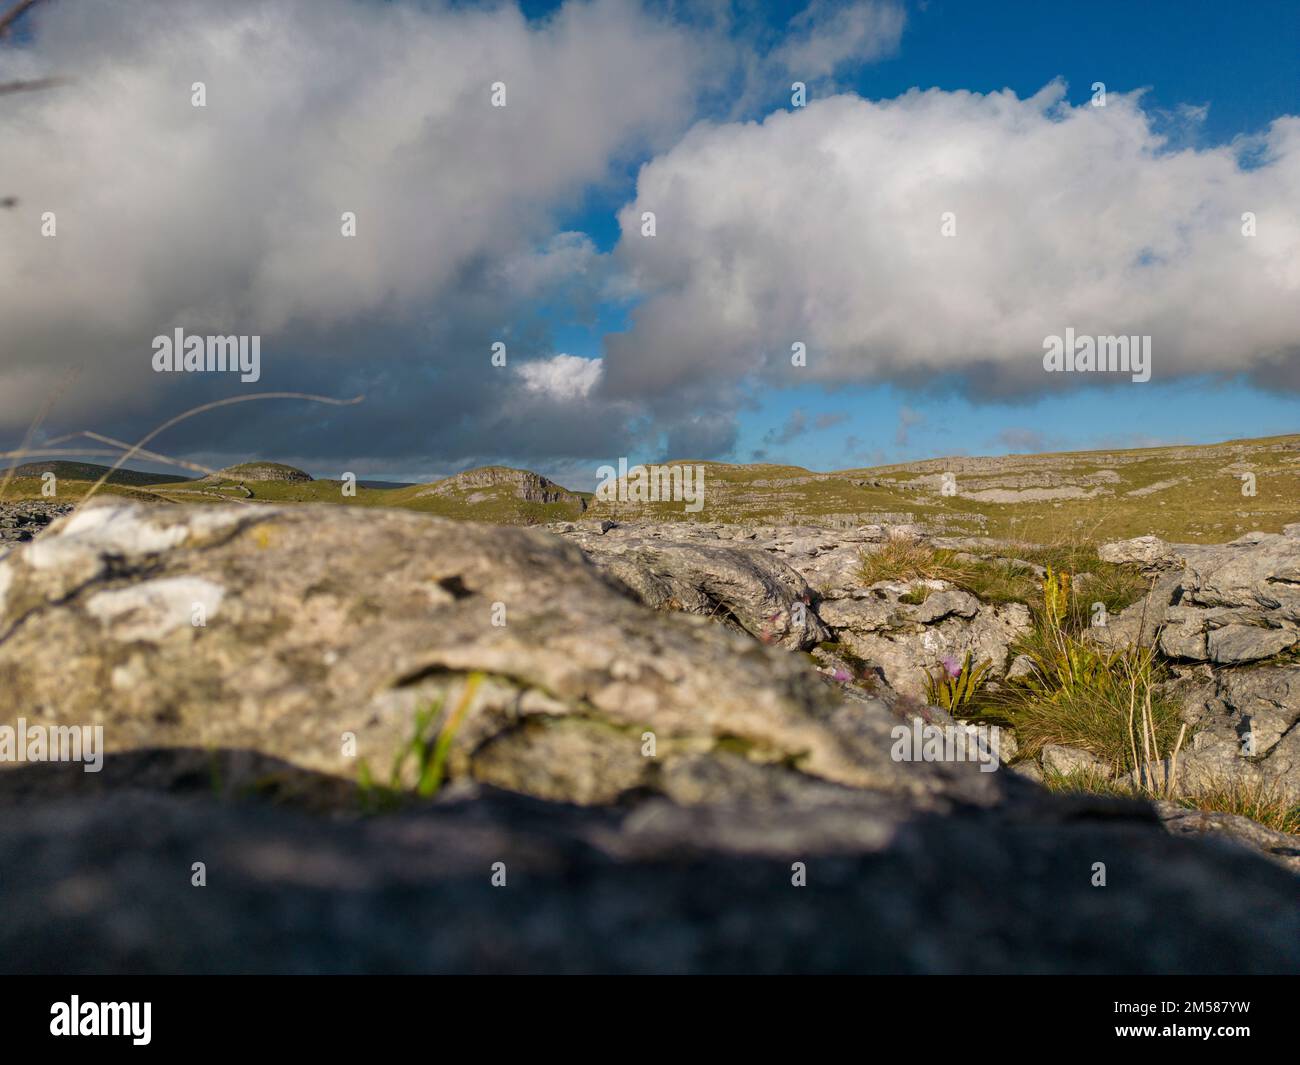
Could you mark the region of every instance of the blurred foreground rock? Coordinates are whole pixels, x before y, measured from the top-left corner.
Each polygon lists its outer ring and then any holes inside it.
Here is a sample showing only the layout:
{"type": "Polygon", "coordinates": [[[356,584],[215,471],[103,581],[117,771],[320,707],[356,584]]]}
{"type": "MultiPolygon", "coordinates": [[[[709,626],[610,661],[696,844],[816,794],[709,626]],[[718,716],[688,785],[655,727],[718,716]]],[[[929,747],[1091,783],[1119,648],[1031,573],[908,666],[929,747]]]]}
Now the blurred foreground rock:
{"type": "Polygon", "coordinates": [[[820,854],[806,844],[817,816],[713,809],[704,835],[657,823],[654,804],[631,813],[562,806],[507,796],[483,796],[347,824],[258,806],[126,792],[104,800],[51,802],[0,824],[0,868],[5,870],[6,920],[0,924],[0,968],[13,972],[1089,972],[1293,972],[1300,968],[1300,925],[1293,876],[1243,852],[1169,837],[1143,816],[1103,809],[1071,811],[1066,803],[1022,814],[986,812],[908,820],[886,846],[820,854]],[[789,848],[780,858],[731,850],[726,840],[770,831],[789,848]],[[1106,862],[1107,887],[1089,885],[1094,862],[1106,862]],[[806,863],[807,887],[792,887],[792,862],[806,863]],[[205,862],[207,887],[191,887],[191,865],[205,862]],[[505,885],[490,884],[496,863],[504,863],[505,885]]]}

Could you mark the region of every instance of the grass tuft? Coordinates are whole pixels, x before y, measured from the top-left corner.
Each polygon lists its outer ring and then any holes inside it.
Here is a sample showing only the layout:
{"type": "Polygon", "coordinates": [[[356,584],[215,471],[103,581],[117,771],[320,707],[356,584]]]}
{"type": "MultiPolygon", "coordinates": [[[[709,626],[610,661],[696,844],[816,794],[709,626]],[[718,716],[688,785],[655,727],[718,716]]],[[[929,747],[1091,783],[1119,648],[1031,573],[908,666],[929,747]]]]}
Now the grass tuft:
{"type": "Polygon", "coordinates": [[[1116,613],[1140,599],[1148,587],[1136,568],[1100,562],[1093,545],[1063,543],[1045,547],[1017,546],[1017,558],[976,559],[948,549],[934,547],[916,538],[900,537],[891,540],[873,552],[861,553],[857,576],[865,587],[885,580],[919,584],[902,597],[901,602],[922,603],[931,591],[919,582],[929,580],[943,580],[990,603],[1034,602],[1043,594],[1035,565],[1074,576],[1067,593],[1068,611],[1074,620],[1085,624],[1091,619],[1094,603],[1102,602],[1108,613],[1116,613]]]}
{"type": "Polygon", "coordinates": [[[959,559],[957,553],[946,549],[937,549],[917,539],[909,537],[895,537],[873,552],[862,552],[857,575],[866,587],[885,580],[904,582],[931,580],[942,580],[956,584],[968,572],[969,564],[959,559]]]}
{"type": "Polygon", "coordinates": [[[417,708],[411,737],[395,755],[387,787],[377,785],[367,762],[362,759],[358,766],[358,781],[363,809],[388,809],[395,805],[404,789],[403,782],[407,764],[414,758],[417,794],[423,798],[432,798],[442,787],[452,744],[470,709],[484,677],[482,673],[475,672],[470,674],[454,709],[448,715],[442,715],[443,701],[439,699],[417,708]]]}
{"type": "Polygon", "coordinates": [[[1300,834],[1300,806],[1275,784],[1265,782],[1236,780],[1215,782],[1173,797],[1173,801],[1191,809],[1244,816],[1275,831],[1291,834],[1300,834]]]}
{"type": "Polygon", "coordinates": [[[1084,638],[1087,616],[1072,608],[1071,593],[1078,583],[1050,568],[1042,583],[1042,601],[1034,606],[1032,629],[1012,646],[1012,653],[1026,656],[1032,666],[1029,674],[978,698],[976,711],[984,718],[1013,726],[1022,751],[1032,758],[1048,743],[1083,749],[1108,764],[1112,774],[1146,768],[1161,761],[1163,752],[1177,752],[1185,733],[1177,702],[1162,691],[1165,670],[1154,649],[1137,646],[1106,648],[1084,638]]]}

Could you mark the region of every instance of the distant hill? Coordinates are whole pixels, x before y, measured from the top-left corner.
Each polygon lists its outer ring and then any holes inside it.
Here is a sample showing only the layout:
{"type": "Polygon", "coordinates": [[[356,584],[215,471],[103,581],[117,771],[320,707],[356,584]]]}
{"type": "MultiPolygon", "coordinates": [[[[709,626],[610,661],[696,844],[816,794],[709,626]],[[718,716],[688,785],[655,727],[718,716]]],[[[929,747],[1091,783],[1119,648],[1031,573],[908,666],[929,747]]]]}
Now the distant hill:
{"type": "Polygon", "coordinates": [[[209,481],[265,481],[295,483],[308,483],[314,480],[311,476],[301,469],[281,463],[254,461],[228,467],[202,480],[209,481]]]}
{"type": "MultiPolygon", "coordinates": [[[[24,478],[40,478],[45,472],[52,472],[58,480],[97,482],[111,468],[100,464],[57,460],[32,462],[13,467],[14,476],[24,478]]],[[[190,479],[182,476],[139,471],[121,467],[110,475],[107,483],[131,486],[141,486],[183,482],[190,479]]]]}
{"type": "Polygon", "coordinates": [[[450,516],[490,522],[529,523],[577,518],[585,511],[589,495],[573,492],[534,472],[502,466],[490,466],[469,470],[435,482],[417,485],[391,494],[386,503],[450,516]]]}
{"type": "MultiPolygon", "coordinates": [[[[535,472],[502,466],[481,467],[426,484],[361,481],[346,495],[343,481],[316,479],[292,466],[271,462],[247,462],[200,480],[127,470],[118,471],[112,480],[120,489],[153,484],[155,497],[175,502],[316,503],[407,508],[451,518],[505,524],[602,519],[717,522],[756,525],[798,524],[845,527],[876,523],[925,525],[931,532],[1036,541],[1116,539],[1150,533],[1178,543],[1220,543],[1254,530],[1275,532],[1300,518],[1300,434],[1205,445],[981,457],[960,456],[824,473],[789,465],[701,462],[705,472],[703,506],[693,513],[680,501],[635,502],[626,495],[612,502],[566,488],[535,472]]],[[[49,469],[68,481],[95,481],[107,467],[83,463],[43,462],[18,467],[30,479],[49,469]]],[[[39,481],[26,480],[8,498],[39,493],[39,481]]]]}
{"type": "Polygon", "coordinates": [[[705,463],[704,505],[699,514],[686,513],[682,502],[608,502],[593,498],[587,518],[690,520],[772,524],[804,523],[831,526],[915,522],[939,532],[1049,542],[1059,539],[1114,539],[1151,533],[1177,542],[1223,542],[1254,530],[1278,532],[1287,523],[1300,522],[1300,434],[1201,445],[997,456],[955,456],[877,467],[821,473],[794,466],[705,463]]]}

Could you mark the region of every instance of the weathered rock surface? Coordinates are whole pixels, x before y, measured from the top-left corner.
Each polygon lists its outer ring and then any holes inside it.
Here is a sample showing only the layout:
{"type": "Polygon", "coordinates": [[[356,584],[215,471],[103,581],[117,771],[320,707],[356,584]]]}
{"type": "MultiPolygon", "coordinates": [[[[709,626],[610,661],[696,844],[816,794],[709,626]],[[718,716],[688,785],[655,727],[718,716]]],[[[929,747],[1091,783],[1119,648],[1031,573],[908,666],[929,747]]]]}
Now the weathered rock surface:
{"type": "Polygon", "coordinates": [[[605,522],[554,523],[551,530],[578,543],[596,556],[617,548],[597,543],[592,538],[601,532],[614,533],[615,540],[652,542],[663,547],[693,545],[729,545],[770,555],[799,574],[819,599],[837,599],[852,595],[861,585],[857,575],[863,546],[883,542],[890,532],[880,525],[864,525],[846,529],[831,529],[809,526],[734,525],[697,522],[605,522]]]}
{"type": "Polygon", "coordinates": [[[1101,548],[1102,556],[1138,560],[1143,551],[1157,566],[1151,596],[1110,619],[1106,628],[1092,630],[1092,637],[1115,646],[1158,643],[1161,653],[1181,664],[1179,679],[1172,685],[1192,734],[1180,757],[1176,775],[1181,786],[1188,789],[1229,786],[1258,787],[1300,803],[1300,659],[1287,653],[1300,649],[1300,525],[1291,524],[1280,534],[1253,533],[1223,545],[1171,545],[1146,537],[1101,548]]]}
{"type": "Polygon", "coordinates": [[[678,610],[713,618],[763,640],[794,649],[808,649],[831,635],[813,610],[814,593],[801,575],[769,551],[720,538],[711,543],[683,541],[669,542],[624,533],[623,528],[613,528],[596,535],[577,532],[569,535],[596,563],[635,591],[643,603],[656,609],[678,610]]]}
{"type": "Polygon", "coordinates": [[[1300,874],[1300,840],[1296,836],[1271,830],[1243,816],[1190,809],[1171,802],[1159,801],[1153,804],[1162,823],[1171,834],[1184,837],[1216,840],[1242,847],[1267,856],[1283,867],[1300,874]]]}
{"type": "Polygon", "coordinates": [[[72,510],[73,504],[48,501],[27,500],[13,503],[0,503],[0,548],[0,552],[13,544],[29,541],[58,517],[72,510]]]}
{"type": "Polygon", "coordinates": [[[311,475],[300,469],[280,463],[270,462],[248,462],[224,469],[202,480],[207,481],[231,480],[246,481],[267,481],[291,483],[308,483],[314,480],[311,475]]]}
{"type": "MultiPolygon", "coordinates": [[[[14,971],[1300,971],[1300,911],[1293,878],[1270,857],[1163,832],[1150,806],[1097,797],[1053,797],[1012,772],[984,772],[972,763],[895,761],[893,729],[917,715],[951,722],[888,691],[865,693],[828,684],[802,657],[696,616],[650,611],[629,587],[575,546],[540,530],[469,525],[401,512],[315,507],[144,508],[108,500],[63,519],[0,562],[0,724],[102,724],[108,753],[102,774],[74,764],[0,766],[0,867],[6,920],[0,922],[0,968],[14,971]],[[417,767],[408,764],[394,783],[408,797],[401,812],[362,819],[361,760],[387,784],[387,771],[413,737],[418,709],[441,699],[451,783],[434,802],[411,798],[417,767]],[[1106,863],[1109,887],[1092,886],[1094,862],[1106,863]],[[205,862],[207,887],[191,886],[193,862],[205,862]],[[495,863],[504,863],[506,887],[491,886],[495,863]]],[[[961,593],[941,596],[907,623],[937,629],[981,614],[961,593]]],[[[872,596],[867,607],[925,607],[872,596]]]]}
{"type": "Polygon", "coordinates": [[[1176,584],[1168,585],[1169,601],[1162,605],[1160,647],[1170,657],[1229,666],[1261,660],[1300,645],[1300,529],[1290,525],[1284,534],[1255,533],[1218,547],[1182,549],[1185,566],[1176,584]]]}
{"type": "Polygon", "coordinates": [[[1107,768],[1101,760],[1085,750],[1057,744],[1047,744],[1042,747],[1039,755],[1042,767],[1048,771],[1067,776],[1078,773],[1105,773],[1107,768]]]}
{"type": "Polygon", "coordinates": [[[1029,626],[1029,611],[1021,604],[994,606],[941,582],[923,582],[916,587],[887,581],[865,589],[858,574],[863,550],[914,530],[865,526],[841,532],[809,527],[772,528],[696,523],[630,523],[607,528],[590,523],[559,523],[551,528],[577,543],[597,563],[635,589],[646,605],[714,617],[768,642],[805,650],[822,641],[835,641],[840,649],[817,648],[815,653],[830,675],[841,673],[842,654],[853,657],[899,693],[918,699],[924,695],[924,670],[937,669],[945,657],[960,659],[969,651],[976,661],[991,661],[995,677],[1006,671],[1010,643],[1029,626]],[[920,588],[929,593],[920,604],[901,601],[920,588]]]}
{"type": "Polygon", "coordinates": [[[1183,718],[1194,728],[1189,744],[1180,755],[1177,778],[1186,788],[1211,787],[1231,782],[1262,787],[1300,805],[1300,686],[1300,663],[1288,665],[1227,669],[1184,678],[1174,686],[1183,706],[1183,718]]]}
{"type": "MultiPolygon", "coordinates": [[[[591,783],[567,779],[566,749],[584,766],[604,750],[619,773],[604,778],[602,802],[613,778],[625,787],[648,787],[673,759],[716,750],[757,763],[792,764],[809,777],[855,787],[890,786],[918,793],[947,791],[951,772],[900,765],[889,758],[889,729],[901,719],[883,698],[859,702],[850,713],[804,661],[699,617],[654,614],[573,546],[541,531],[470,525],[396,511],[365,512],[326,507],[155,508],[107,502],[76,513],[0,564],[0,667],[7,721],[21,714],[45,724],[103,724],[109,752],[152,746],[248,747],[301,767],[356,779],[360,759],[381,770],[411,741],[416,708],[440,700],[455,704],[467,673],[482,672],[487,679],[449,749],[452,777],[481,773],[498,785],[579,802],[593,792],[591,783]],[[646,732],[655,734],[656,759],[640,755],[646,732]]],[[[991,801],[995,786],[986,774],[966,773],[953,785],[966,801],[991,801]]]]}
{"type": "Polygon", "coordinates": [[[975,663],[987,661],[992,663],[991,676],[1003,676],[1010,663],[1009,649],[1013,641],[1028,629],[1031,615],[1023,604],[990,605],[961,590],[947,589],[933,592],[921,603],[905,603],[901,598],[912,590],[908,585],[882,581],[866,591],[866,597],[822,604],[821,613],[840,641],[857,657],[875,666],[883,680],[895,691],[914,698],[923,698],[925,672],[938,670],[946,659],[961,662],[969,651],[975,663]]]}
{"type": "Polygon", "coordinates": [[[1178,565],[1181,561],[1175,549],[1163,540],[1157,537],[1149,535],[1101,545],[1098,549],[1098,556],[1101,561],[1116,564],[1137,564],[1147,567],[1178,565]]]}

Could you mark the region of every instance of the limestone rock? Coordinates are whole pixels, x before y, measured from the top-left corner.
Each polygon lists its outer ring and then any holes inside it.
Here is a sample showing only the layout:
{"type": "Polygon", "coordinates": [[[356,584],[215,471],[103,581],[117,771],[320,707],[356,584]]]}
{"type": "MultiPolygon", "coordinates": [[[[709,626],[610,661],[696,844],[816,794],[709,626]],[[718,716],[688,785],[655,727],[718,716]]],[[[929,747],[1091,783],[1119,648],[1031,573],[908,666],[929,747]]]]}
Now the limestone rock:
{"type": "MultiPolygon", "coordinates": [[[[804,775],[847,785],[937,794],[953,790],[991,802],[997,786],[975,771],[953,786],[947,769],[892,762],[888,731],[908,714],[877,697],[842,712],[833,689],[803,659],[699,617],[648,611],[624,584],[592,564],[578,548],[542,531],[458,523],[401,511],[364,511],[324,506],[152,508],[106,501],[79,511],[0,563],[0,678],[4,679],[3,723],[22,717],[41,724],[103,724],[109,753],[147,748],[248,748],[305,769],[356,780],[362,763],[383,774],[412,739],[418,709],[437,705],[446,720],[466,692],[466,676],[479,671],[485,678],[451,744],[447,771],[555,799],[597,802],[647,781],[636,770],[646,732],[655,735],[659,762],[728,745],[759,765],[797,762],[804,775]],[[582,769],[557,770],[566,759],[582,769]]],[[[772,574],[736,563],[736,585],[772,574]]]]}
{"type": "MultiPolygon", "coordinates": [[[[417,493],[417,498],[427,496],[435,497],[461,494],[474,489],[504,486],[510,489],[513,497],[521,501],[533,503],[568,503],[576,505],[582,510],[586,510],[586,499],[531,471],[499,466],[489,466],[466,471],[437,482],[417,493]]],[[[488,497],[475,498],[471,495],[470,502],[480,502],[488,497]]]]}
{"type": "Polygon", "coordinates": [[[1220,670],[1207,680],[1186,679],[1175,690],[1183,705],[1183,716],[1195,730],[1179,759],[1178,781],[1186,790],[1235,784],[1270,789],[1300,804],[1300,664],[1220,670]]]}
{"type": "Polygon", "coordinates": [[[914,698],[924,697],[924,671],[938,669],[946,657],[961,662],[969,651],[974,662],[991,661],[993,677],[1005,675],[1011,644],[1030,627],[1029,609],[1022,604],[985,605],[969,593],[953,590],[932,593],[920,604],[901,601],[908,586],[883,583],[876,585],[868,598],[826,602],[819,605],[820,616],[835,632],[841,643],[854,655],[877,668],[892,689],[914,698]]]}
{"type": "Polygon", "coordinates": [[[13,544],[30,541],[56,518],[71,511],[73,504],[33,500],[26,500],[20,502],[0,503],[0,554],[13,544]]]}
{"type": "Polygon", "coordinates": [[[573,537],[595,563],[634,590],[643,602],[657,609],[678,610],[714,618],[760,639],[794,649],[808,649],[831,635],[813,609],[814,593],[799,574],[770,553],[747,546],[689,541],[666,542],[607,529],[603,536],[589,537],[576,532],[573,537]]]}
{"type": "Polygon", "coordinates": [[[1045,744],[1039,753],[1043,769],[1065,776],[1081,773],[1101,773],[1109,776],[1106,765],[1090,752],[1077,748],[1054,744],[1045,744]]]}
{"type": "Polygon", "coordinates": [[[226,468],[211,476],[202,479],[206,481],[234,480],[239,481],[271,481],[291,483],[305,483],[312,482],[313,478],[303,470],[282,463],[253,461],[226,468]]]}
{"type": "Polygon", "coordinates": [[[1178,563],[1178,555],[1170,545],[1158,537],[1147,535],[1126,540],[1100,545],[1098,549],[1098,556],[1102,562],[1118,564],[1133,563],[1149,567],[1172,565],[1178,563]]]}
{"type": "Polygon", "coordinates": [[[1225,545],[1199,548],[1187,556],[1185,570],[1172,588],[1161,616],[1160,649],[1172,658],[1236,665],[1263,660],[1300,645],[1300,537],[1256,532],[1225,545]]]}
{"type": "Polygon", "coordinates": [[[1171,834],[1179,836],[1223,841],[1250,849],[1267,857],[1295,873],[1300,873],[1300,838],[1269,829],[1243,816],[1191,809],[1173,802],[1159,801],[1153,804],[1162,823],[1171,834]]]}

